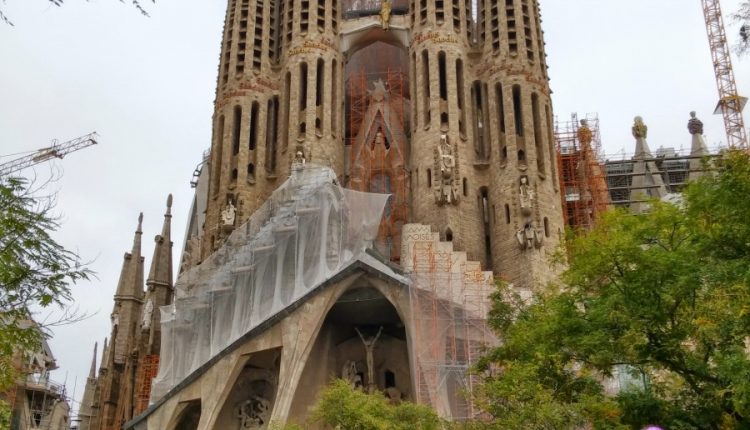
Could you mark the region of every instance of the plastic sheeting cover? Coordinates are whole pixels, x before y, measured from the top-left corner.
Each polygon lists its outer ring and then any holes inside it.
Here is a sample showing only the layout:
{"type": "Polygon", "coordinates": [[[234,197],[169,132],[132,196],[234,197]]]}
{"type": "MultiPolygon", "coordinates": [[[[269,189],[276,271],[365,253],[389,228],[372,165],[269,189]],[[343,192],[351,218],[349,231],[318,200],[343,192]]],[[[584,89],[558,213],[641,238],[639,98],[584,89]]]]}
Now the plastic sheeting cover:
{"type": "Polygon", "coordinates": [[[161,355],[159,372],[152,385],[152,404],[186,377],[250,330],[272,317],[350,264],[368,248],[376,236],[388,194],[365,193],[342,188],[337,184],[335,173],[328,167],[296,164],[292,170],[292,174],[250,218],[247,222],[233,231],[222,247],[201,264],[183,273],[175,284],[175,303],[161,308],[161,355]]]}

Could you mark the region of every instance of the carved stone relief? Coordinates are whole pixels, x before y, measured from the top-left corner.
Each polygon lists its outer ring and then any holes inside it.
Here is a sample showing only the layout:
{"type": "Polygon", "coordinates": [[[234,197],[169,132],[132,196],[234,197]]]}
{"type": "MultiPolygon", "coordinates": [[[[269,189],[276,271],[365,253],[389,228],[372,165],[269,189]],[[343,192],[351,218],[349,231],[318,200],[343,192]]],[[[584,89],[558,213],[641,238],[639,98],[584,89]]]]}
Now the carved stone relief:
{"type": "Polygon", "coordinates": [[[443,133],[438,144],[435,149],[435,162],[434,164],[435,176],[433,180],[433,185],[435,189],[435,195],[436,203],[440,205],[447,204],[457,204],[459,200],[459,182],[458,153],[457,146],[451,143],[447,135],[443,133]]]}

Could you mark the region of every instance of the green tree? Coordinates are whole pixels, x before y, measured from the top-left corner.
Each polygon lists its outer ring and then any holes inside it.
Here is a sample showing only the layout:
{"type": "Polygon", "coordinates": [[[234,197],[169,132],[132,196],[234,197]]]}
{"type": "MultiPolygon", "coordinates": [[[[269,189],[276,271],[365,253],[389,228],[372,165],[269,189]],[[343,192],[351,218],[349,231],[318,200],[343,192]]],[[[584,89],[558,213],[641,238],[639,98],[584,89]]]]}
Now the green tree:
{"type": "MultiPolygon", "coordinates": [[[[51,235],[59,226],[53,213],[54,197],[41,195],[41,188],[31,188],[28,180],[17,178],[0,178],[0,393],[13,386],[17,375],[19,354],[38,348],[45,328],[31,321],[31,311],[56,306],[67,309],[71,299],[70,286],[78,281],[88,279],[93,273],[81,264],[79,257],[56,242],[51,235]]],[[[65,310],[63,320],[71,316],[65,310]]]]}
{"type": "Polygon", "coordinates": [[[433,430],[444,429],[447,424],[443,422],[431,408],[408,402],[402,402],[394,404],[380,393],[369,394],[353,388],[345,380],[336,380],[323,390],[311,416],[311,421],[323,423],[332,428],[351,430],[433,430]]]}
{"type": "Polygon", "coordinates": [[[508,286],[501,286],[496,295],[490,321],[503,339],[503,345],[491,351],[477,368],[490,376],[476,395],[501,428],[574,428],[586,422],[597,428],[640,427],[653,422],[671,429],[750,429],[750,198],[750,158],[746,152],[732,151],[717,161],[716,172],[689,186],[680,207],[654,201],[649,213],[637,217],[621,211],[610,211],[590,233],[568,239],[569,265],[560,286],[548,286],[528,303],[521,301],[508,286]],[[616,369],[631,379],[630,388],[614,398],[603,395],[602,382],[616,369]]]}
{"type": "Polygon", "coordinates": [[[747,54],[750,50],[750,0],[745,0],[740,6],[737,12],[733,16],[734,20],[740,24],[739,34],[740,38],[737,46],[737,50],[740,55],[747,54]]]}

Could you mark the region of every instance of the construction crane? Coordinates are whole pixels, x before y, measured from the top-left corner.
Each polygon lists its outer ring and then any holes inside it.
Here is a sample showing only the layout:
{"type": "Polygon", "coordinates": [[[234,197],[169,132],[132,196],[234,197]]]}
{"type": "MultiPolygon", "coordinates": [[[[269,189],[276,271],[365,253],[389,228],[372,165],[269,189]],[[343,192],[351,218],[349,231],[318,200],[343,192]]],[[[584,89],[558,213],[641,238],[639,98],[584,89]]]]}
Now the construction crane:
{"type": "Polygon", "coordinates": [[[729,44],[728,44],[719,0],[701,0],[707,29],[709,42],[719,93],[719,101],[714,113],[723,115],[729,147],[743,148],[747,149],[747,136],[742,115],[742,111],[747,101],[746,97],[739,96],[732,66],[729,44]]]}
{"type": "Polygon", "coordinates": [[[53,140],[53,144],[49,147],[43,148],[22,157],[0,164],[0,177],[6,176],[12,173],[37,164],[56,158],[62,159],[65,155],[93,145],[97,144],[98,135],[95,131],[91,133],[59,144],[57,140],[53,140]]]}

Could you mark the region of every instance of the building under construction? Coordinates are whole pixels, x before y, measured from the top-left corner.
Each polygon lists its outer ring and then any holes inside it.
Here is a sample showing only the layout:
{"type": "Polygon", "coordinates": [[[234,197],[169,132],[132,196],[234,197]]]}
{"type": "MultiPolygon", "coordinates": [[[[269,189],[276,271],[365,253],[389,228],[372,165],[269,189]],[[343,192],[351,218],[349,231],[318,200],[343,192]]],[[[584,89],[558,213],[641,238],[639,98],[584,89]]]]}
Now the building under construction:
{"type": "MultiPolygon", "coordinates": [[[[14,358],[14,363],[19,376],[14,386],[7,393],[0,393],[0,398],[9,404],[11,411],[11,421],[9,430],[68,430],[70,425],[69,416],[70,407],[66,394],[65,386],[50,379],[50,373],[58,367],[46,340],[42,339],[38,349],[34,351],[16,351],[14,358]]],[[[28,325],[35,324],[29,321],[28,325]]]]}
{"type": "Polygon", "coordinates": [[[648,209],[648,200],[667,198],[678,195],[690,180],[698,178],[707,168],[706,163],[719,152],[708,149],[703,136],[703,124],[696,116],[693,112],[687,126],[691,138],[690,151],[682,151],[662,147],[652,153],[647,141],[648,128],[641,117],[636,118],[632,130],[635,141],[635,152],[629,157],[603,159],[598,115],[588,115],[580,120],[575,113],[568,122],[557,122],[555,131],[560,169],[560,180],[563,191],[563,203],[566,225],[577,228],[590,228],[601,213],[612,207],[623,207],[637,214],[648,209]]]}
{"type": "Polygon", "coordinates": [[[422,0],[229,0],[222,40],[211,147],[192,177],[196,192],[176,281],[171,280],[170,200],[162,231],[157,237],[149,275],[145,276],[139,223],[131,250],[125,256],[112,312],[112,333],[97,371],[88,380],[80,430],[268,428],[270,422],[304,422],[321,389],[336,376],[365,391],[380,391],[394,401],[411,400],[432,406],[445,418],[464,421],[479,414],[466,396],[477,381],[468,371],[483,349],[497,342],[485,320],[496,275],[527,292],[557,277],[559,269],[547,261],[558,245],[564,225],[541,16],[537,0],[494,2],[422,0]]]}

